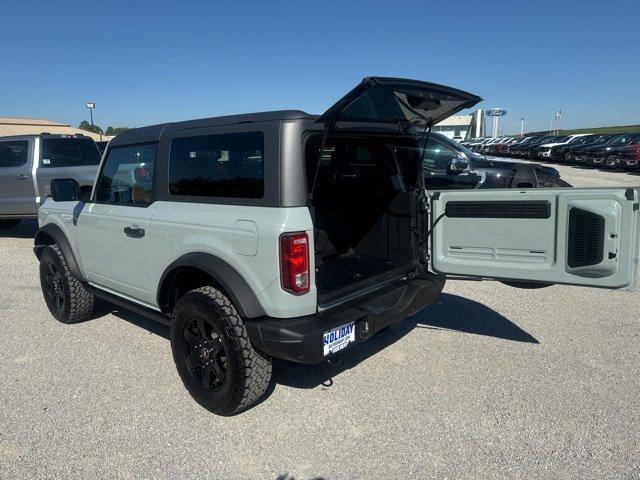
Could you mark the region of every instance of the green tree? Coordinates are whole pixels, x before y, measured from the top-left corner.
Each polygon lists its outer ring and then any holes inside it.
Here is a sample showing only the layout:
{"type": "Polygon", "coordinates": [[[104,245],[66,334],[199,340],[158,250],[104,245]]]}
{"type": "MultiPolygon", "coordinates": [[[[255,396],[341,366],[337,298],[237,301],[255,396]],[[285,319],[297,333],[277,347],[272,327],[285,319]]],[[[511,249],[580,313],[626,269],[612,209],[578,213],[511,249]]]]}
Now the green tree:
{"type": "Polygon", "coordinates": [[[106,130],[105,134],[108,135],[117,135],[129,129],[128,127],[115,127],[109,126],[106,130]]]}
{"type": "Polygon", "coordinates": [[[91,132],[99,134],[103,134],[103,131],[99,126],[95,125],[92,126],[90,123],[85,120],[80,123],[78,128],[91,132]]]}

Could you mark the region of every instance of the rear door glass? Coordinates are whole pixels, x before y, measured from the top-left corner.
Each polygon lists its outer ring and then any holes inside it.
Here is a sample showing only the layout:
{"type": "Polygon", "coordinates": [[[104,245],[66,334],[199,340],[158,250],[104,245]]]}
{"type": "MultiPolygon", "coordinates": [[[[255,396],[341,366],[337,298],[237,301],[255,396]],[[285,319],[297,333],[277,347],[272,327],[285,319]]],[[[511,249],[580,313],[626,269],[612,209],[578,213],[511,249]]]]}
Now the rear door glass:
{"type": "Polygon", "coordinates": [[[171,147],[169,169],[169,190],[171,195],[201,197],[263,198],[264,192],[264,138],[262,132],[245,132],[241,133],[205,135],[200,136],[182,137],[173,139],[171,147]]]}
{"type": "Polygon", "coordinates": [[[7,167],[17,167],[26,164],[28,157],[28,140],[17,140],[15,141],[4,141],[0,142],[0,168],[7,167]]]}
{"type": "Polygon", "coordinates": [[[90,165],[98,165],[100,161],[100,154],[98,149],[93,140],[77,138],[44,138],[42,141],[42,157],[41,165],[46,168],[70,167],[90,165]]]}

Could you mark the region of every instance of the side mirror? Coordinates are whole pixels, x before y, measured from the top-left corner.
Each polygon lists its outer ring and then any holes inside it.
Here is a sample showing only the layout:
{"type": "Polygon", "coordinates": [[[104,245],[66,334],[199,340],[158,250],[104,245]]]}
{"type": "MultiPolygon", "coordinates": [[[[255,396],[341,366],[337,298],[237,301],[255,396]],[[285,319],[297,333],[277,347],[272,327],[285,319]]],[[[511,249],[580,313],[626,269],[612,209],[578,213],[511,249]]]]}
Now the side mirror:
{"type": "Polygon", "coordinates": [[[70,201],[76,201],[80,199],[80,187],[78,181],[68,178],[66,179],[52,179],[50,183],[51,193],[52,199],[57,202],[70,201]]]}
{"type": "Polygon", "coordinates": [[[469,168],[469,163],[467,159],[462,157],[454,157],[450,162],[447,169],[449,174],[458,174],[465,171],[469,168]]]}

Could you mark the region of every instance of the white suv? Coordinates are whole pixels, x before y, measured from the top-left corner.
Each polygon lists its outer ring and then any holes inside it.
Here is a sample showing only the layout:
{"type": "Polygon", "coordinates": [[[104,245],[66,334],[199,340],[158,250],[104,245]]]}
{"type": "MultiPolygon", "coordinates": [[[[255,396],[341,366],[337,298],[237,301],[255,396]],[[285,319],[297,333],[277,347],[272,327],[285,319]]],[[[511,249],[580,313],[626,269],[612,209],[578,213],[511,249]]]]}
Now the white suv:
{"type": "Polygon", "coordinates": [[[271,376],[271,356],[297,362],[318,363],[435,302],[447,277],[497,279],[528,286],[563,283],[610,288],[632,287],[637,263],[640,191],[635,188],[426,191],[421,171],[423,152],[419,147],[429,127],[448,116],[477,103],[481,98],[449,87],[404,79],[367,78],[319,118],[297,110],[232,116],[164,124],[130,130],[113,139],[106,150],[88,203],[77,200],[77,182],[69,179],[52,180],[52,195],[39,210],[39,229],[35,241],[44,298],[55,318],[68,324],[89,318],[97,296],[169,325],[174,360],[186,388],[201,405],[218,414],[232,415],[254,404],[266,392],[271,376]]]}

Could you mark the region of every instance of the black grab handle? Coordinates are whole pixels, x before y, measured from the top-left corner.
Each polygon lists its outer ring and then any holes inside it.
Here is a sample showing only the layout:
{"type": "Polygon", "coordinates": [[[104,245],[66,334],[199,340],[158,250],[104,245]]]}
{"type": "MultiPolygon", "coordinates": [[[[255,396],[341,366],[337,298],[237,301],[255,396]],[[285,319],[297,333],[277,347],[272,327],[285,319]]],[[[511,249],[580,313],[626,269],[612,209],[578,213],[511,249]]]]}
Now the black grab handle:
{"type": "Polygon", "coordinates": [[[125,227],[124,229],[124,233],[129,237],[136,238],[140,238],[144,237],[145,233],[145,230],[141,228],[137,227],[125,227]]]}

